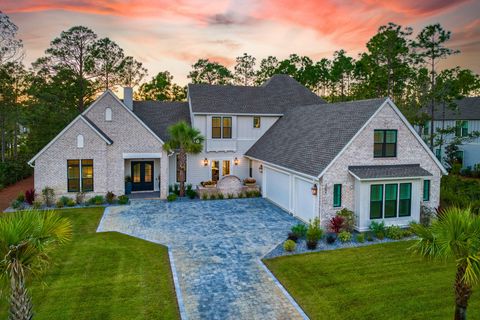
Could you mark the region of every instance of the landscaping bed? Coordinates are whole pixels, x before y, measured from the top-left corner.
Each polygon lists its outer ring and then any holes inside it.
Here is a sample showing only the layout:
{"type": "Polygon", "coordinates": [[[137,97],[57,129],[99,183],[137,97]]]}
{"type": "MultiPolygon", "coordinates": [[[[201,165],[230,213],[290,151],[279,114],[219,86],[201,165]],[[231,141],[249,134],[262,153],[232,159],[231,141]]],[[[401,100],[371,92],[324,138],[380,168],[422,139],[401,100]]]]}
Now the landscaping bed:
{"type": "MultiPolygon", "coordinates": [[[[115,232],[96,233],[97,226],[103,214],[104,208],[77,209],[59,210],[58,213],[72,221],[74,231],[73,240],[53,253],[53,265],[40,281],[35,281],[29,286],[32,296],[35,319],[180,319],[173,281],[169,262],[168,249],[164,246],[115,232]]],[[[0,319],[7,319],[8,306],[6,299],[1,298],[0,303],[0,319]]]]}

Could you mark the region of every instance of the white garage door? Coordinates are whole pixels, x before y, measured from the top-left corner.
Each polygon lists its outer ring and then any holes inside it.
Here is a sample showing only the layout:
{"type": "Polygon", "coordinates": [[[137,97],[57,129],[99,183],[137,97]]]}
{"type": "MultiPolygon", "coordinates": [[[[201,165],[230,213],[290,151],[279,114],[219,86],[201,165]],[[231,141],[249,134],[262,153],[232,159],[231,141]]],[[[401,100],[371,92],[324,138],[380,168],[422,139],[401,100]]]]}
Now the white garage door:
{"type": "Polygon", "coordinates": [[[277,204],[281,207],[287,210],[289,209],[290,189],[290,179],[289,175],[270,168],[265,167],[265,197],[277,204]]]}
{"type": "Polygon", "coordinates": [[[312,183],[298,178],[294,178],[294,191],[295,193],[293,210],[295,215],[307,222],[314,217],[314,206],[315,196],[312,195],[311,191],[312,183]]]}

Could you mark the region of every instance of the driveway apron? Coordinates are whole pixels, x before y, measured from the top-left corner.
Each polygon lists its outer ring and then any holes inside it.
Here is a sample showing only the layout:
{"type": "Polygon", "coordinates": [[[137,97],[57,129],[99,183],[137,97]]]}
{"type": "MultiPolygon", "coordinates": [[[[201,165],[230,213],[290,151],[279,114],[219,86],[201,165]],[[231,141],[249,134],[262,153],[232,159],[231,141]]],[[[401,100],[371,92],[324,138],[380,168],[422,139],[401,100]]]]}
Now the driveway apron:
{"type": "Polygon", "coordinates": [[[301,319],[300,315],[294,307],[259,264],[260,258],[285,239],[287,231],[299,221],[263,198],[208,201],[180,201],[174,202],[139,200],[133,201],[131,205],[123,207],[111,207],[102,220],[99,231],[116,231],[147,240],[169,246],[173,255],[186,312],[188,319],[301,319]]]}

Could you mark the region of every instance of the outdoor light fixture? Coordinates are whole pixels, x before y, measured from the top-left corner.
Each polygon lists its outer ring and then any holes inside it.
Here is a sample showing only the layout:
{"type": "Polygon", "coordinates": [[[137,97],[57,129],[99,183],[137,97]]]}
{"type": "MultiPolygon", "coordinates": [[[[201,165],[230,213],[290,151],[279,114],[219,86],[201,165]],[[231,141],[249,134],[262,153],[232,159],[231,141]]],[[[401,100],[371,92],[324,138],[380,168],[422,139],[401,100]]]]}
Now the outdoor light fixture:
{"type": "Polygon", "coordinates": [[[263,165],[260,165],[259,168],[259,172],[262,173],[263,173],[263,165]]]}
{"type": "Polygon", "coordinates": [[[316,196],[318,191],[317,184],[314,184],[311,189],[312,195],[315,196],[316,196]]]}
{"type": "Polygon", "coordinates": [[[208,166],[208,159],[206,158],[203,160],[203,164],[204,166],[208,166]]]}
{"type": "Polygon", "coordinates": [[[239,161],[237,157],[235,157],[234,160],[234,165],[236,165],[236,167],[239,163],[239,161]]]}

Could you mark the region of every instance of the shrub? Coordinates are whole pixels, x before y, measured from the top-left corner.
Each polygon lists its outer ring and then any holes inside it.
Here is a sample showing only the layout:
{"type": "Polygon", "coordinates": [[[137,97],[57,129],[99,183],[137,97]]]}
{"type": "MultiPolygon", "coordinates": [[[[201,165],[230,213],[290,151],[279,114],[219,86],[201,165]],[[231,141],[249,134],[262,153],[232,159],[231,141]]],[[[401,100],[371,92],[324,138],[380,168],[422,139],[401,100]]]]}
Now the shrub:
{"type": "Polygon", "coordinates": [[[32,204],[32,208],[35,209],[40,209],[42,206],[42,202],[37,200],[38,201],[34,201],[32,204]]]}
{"type": "Polygon", "coordinates": [[[307,241],[317,241],[321,239],[323,232],[323,231],[320,226],[320,223],[319,218],[314,218],[309,224],[306,233],[306,237],[307,241]]]}
{"type": "Polygon", "coordinates": [[[283,245],[285,251],[290,252],[291,252],[295,251],[296,247],[296,243],[294,241],[290,240],[286,240],[283,245]]]}
{"type": "Polygon", "coordinates": [[[379,223],[380,222],[372,221],[369,227],[370,231],[374,233],[375,235],[380,232],[385,232],[385,223],[383,221],[379,223]]]}
{"type": "Polygon", "coordinates": [[[233,199],[234,198],[234,194],[232,193],[228,193],[227,196],[228,199],[233,199]]]}
{"type": "Polygon", "coordinates": [[[331,244],[335,243],[336,239],[337,238],[336,233],[328,233],[326,237],[326,240],[327,244],[331,244]]]}
{"type": "Polygon", "coordinates": [[[376,239],[383,240],[385,236],[385,232],[381,231],[380,231],[376,233],[375,232],[375,236],[378,238],[376,239]]]}
{"type": "Polygon", "coordinates": [[[25,201],[30,205],[32,205],[35,200],[35,195],[36,197],[35,190],[36,189],[29,189],[25,191],[25,201]]]}
{"type": "Polygon", "coordinates": [[[64,207],[65,206],[66,206],[70,199],[70,198],[66,196],[62,196],[58,201],[62,202],[64,207]]]}
{"type": "Polygon", "coordinates": [[[24,203],[23,201],[19,201],[18,199],[11,201],[11,207],[16,210],[20,210],[24,208],[24,203]]]}
{"type": "Polygon", "coordinates": [[[289,232],[288,234],[288,238],[286,239],[296,242],[298,241],[298,235],[293,232],[289,232]]]}
{"type": "Polygon", "coordinates": [[[49,207],[53,205],[55,197],[55,193],[53,188],[48,187],[44,187],[46,188],[42,189],[42,195],[45,205],[49,207]]]}
{"type": "Polygon", "coordinates": [[[128,204],[129,198],[127,195],[122,195],[118,197],[118,202],[120,205],[124,205],[128,204]]]}
{"type": "Polygon", "coordinates": [[[238,198],[244,198],[245,196],[243,192],[239,192],[238,194],[238,198]]]}
{"type": "Polygon", "coordinates": [[[355,217],[354,212],[346,208],[342,208],[344,209],[338,211],[336,214],[338,216],[343,217],[344,221],[343,222],[343,229],[349,232],[353,232],[355,227],[355,217]]]}
{"type": "Polygon", "coordinates": [[[78,192],[76,195],[76,203],[79,205],[83,204],[85,200],[85,193],[81,192],[78,192]]]}
{"type": "Polygon", "coordinates": [[[59,200],[56,202],[56,207],[59,208],[63,208],[65,205],[63,201],[59,200]]]}
{"type": "Polygon", "coordinates": [[[177,195],[176,193],[172,193],[167,196],[167,200],[168,202],[172,202],[177,200],[177,195]]]}
{"type": "Polygon", "coordinates": [[[186,194],[190,199],[194,199],[196,196],[197,195],[195,190],[190,189],[189,191],[187,188],[186,194]]]}
{"type": "Polygon", "coordinates": [[[99,195],[93,197],[88,200],[88,203],[92,205],[101,205],[105,203],[105,200],[103,196],[99,195]]]}
{"type": "Polygon", "coordinates": [[[341,232],[338,235],[338,239],[343,243],[351,241],[352,237],[352,234],[346,230],[341,232]]]}
{"type": "Polygon", "coordinates": [[[216,200],[217,198],[217,194],[213,193],[211,194],[210,195],[209,199],[212,200],[216,200]]]}
{"type": "Polygon", "coordinates": [[[356,240],[359,243],[364,243],[365,241],[365,235],[363,233],[359,233],[358,235],[357,233],[356,240]]]}
{"type": "Polygon", "coordinates": [[[179,184],[174,184],[173,187],[173,193],[177,195],[177,197],[180,193],[179,186],[179,184]]]}
{"type": "Polygon", "coordinates": [[[113,204],[115,200],[116,196],[113,192],[109,191],[108,191],[105,197],[106,202],[109,204],[113,204]]]}
{"type": "Polygon", "coordinates": [[[25,202],[25,197],[24,193],[20,192],[17,196],[16,201],[23,202],[21,203],[25,202]]]}
{"type": "Polygon", "coordinates": [[[388,226],[385,230],[385,235],[386,237],[394,240],[398,240],[402,238],[403,237],[403,233],[402,229],[398,226],[395,226],[391,225],[393,226],[388,226]]]}
{"type": "Polygon", "coordinates": [[[72,207],[76,205],[76,201],[75,200],[70,198],[70,200],[69,198],[66,204],[68,207],[72,207]]]}
{"type": "Polygon", "coordinates": [[[186,190],[187,192],[192,190],[193,188],[192,184],[186,184],[186,190]]]}
{"type": "Polygon", "coordinates": [[[219,193],[217,197],[219,198],[217,199],[224,199],[224,197],[223,193],[219,193]]]}
{"type": "Polygon", "coordinates": [[[207,193],[203,193],[201,197],[203,201],[204,200],[208,200],[209,197],[207,193]]]}
{"type": "Polygon", "coordinates": [[[344,217],[338,215],[330,219],[329,226],[330,231],[337,233],[338,233],[343,229],[343,225],[345,220],[344,217]]]}
{"type": "Polygon", "coordinates": [[[299,223],[291,228],[292,233],[294,233],[297,237],[298,238],[302,238],[306,236],[307,230],[308,229],[306,225],[302,223],[299,223]]]}
{"type": "Polygon", "coordinates": [[[366,236],[367,240],[367,241],[371,242],[375,240],[374,239],[373,236],[371,232],[370,232],[368,233],[367,234],[367,238],[366,236]]]}
{"type": "Polygon", "coordinates": [[[406,229],[403,229],[402,232],[402,237],[407,238],[407,237],[411,237],[414,233],[413,232],[410,228],[406,229]]]}

